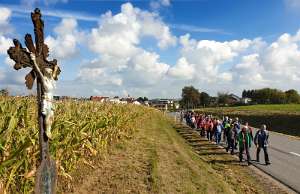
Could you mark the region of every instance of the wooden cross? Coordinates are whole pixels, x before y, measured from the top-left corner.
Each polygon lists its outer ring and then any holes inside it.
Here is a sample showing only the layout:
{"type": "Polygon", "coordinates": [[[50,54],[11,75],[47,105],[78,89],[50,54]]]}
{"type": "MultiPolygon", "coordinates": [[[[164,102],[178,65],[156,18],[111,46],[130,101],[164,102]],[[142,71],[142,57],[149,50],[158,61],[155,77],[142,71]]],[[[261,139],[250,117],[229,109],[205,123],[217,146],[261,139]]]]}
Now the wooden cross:
{"type": "Polygon", "coordinates": [[[35,80],[36,80],[37,90],[38,114],[39,133],[40,149],[40,157],[41,163],[37,171],[36,178],[35,193],[41,193],[50,194],[55,193],[56,179],[57,174],[56,169],[55,161],[50,158],[49,147],[49,139],[45,132],[46,124],[45,117],[42,113],[42,101],[44,97],[45,93],[42,76],[42,72],[44,72],[45,68],[49,68],[53,70],[53,77],[56,81],[60,73],[60,69],[57,64],[57,60],[48,61],[47,58],[49,54],[48,46],[44,42],[44,23],[41,18],[42,14],[37,7],[31,14],[31,18],[34,26],[35,42],[35,46],[30,34],[25,34],[25,44],[27,48],[23,48],[20,42],[16,39],[13,40],[14,46],[9,48],[7,52],[10,58],[15,61],[14,69],[18,70],[22,68],[32,68],[30,72],[25,76],[25,83],[28,89],[32,89],[35,80]],[[35,56],[35,60],[31,59],[33,54],[35,56]]]}

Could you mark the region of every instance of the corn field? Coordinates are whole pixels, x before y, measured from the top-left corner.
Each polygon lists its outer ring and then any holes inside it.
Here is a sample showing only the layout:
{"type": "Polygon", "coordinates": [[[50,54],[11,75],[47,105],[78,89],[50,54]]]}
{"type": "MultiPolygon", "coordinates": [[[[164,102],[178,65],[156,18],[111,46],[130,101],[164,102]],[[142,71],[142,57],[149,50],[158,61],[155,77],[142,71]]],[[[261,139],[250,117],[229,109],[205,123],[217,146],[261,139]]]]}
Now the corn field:
{"type": "MultiPolygon", "coordinates": [[[[122,105],[85,101],[66,101],[54,103],[56,107],[55,114],[55,120],[52,126],[52,130],[53,138],[50,142],[50,150],[52,157],[56,160],[58,171],[58,175],[68,179],[72,178],[69,173],[76,168],[76,164],[80,162],[89,163],[88,159],[97,155],[105,151],[110,144],[121,138],[127,138],[131,137],[137,128],[150,114],[149,109],[145,107],[132,105],[122,105]]],[[[29,98],[0,97],[0,193],[33,193],[35,174],[39,159],[39,147],[37,117],[37,107],[35,98],[29,98]]]]}

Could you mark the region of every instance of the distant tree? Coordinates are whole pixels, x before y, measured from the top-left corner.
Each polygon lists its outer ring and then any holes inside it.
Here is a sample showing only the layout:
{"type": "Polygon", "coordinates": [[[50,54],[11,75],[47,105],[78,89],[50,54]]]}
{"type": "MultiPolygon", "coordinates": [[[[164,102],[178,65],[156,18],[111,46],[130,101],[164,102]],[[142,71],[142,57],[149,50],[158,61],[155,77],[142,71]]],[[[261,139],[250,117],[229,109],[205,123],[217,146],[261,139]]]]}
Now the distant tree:
{"type": "Polygon", "coordinates": [[[249,90],[248,93],[248,97],[250,98],[254,98],[255,92],[255,90],[249,90]]]}
{"type": "Polygon", "coordinates": [[[1,89],[0,92],[0,96],[9,96],[9,92],[8,89],[1,89]]]}
{"type": "Polygon", "coordinates": [[[285,91],[286,98],[286,102],[289,103],[300,103],[300,97],[297,91],[293,89],[289,89],[291,90],[285,91]]]}
{"type": "Polygon", "coordinates": [[[243,91],[243,95],[247,97],[252,99],[252,101],[257,103],[260,104],[279,104],[286,103],[287,98],[285,97],[287,96],[286,93],[281,91],[282,90],[268,88],[264,88],[262,89],[243,91]]]}
{"type": "Polygon", "coordinates": [[[208,96],[210,95],[205,92],[201,92],[200,95],[200,99],[201,105],[205,107],[206,106],[210,103],[210,98],[212,97],[208,96]]]}
{"type": "Polygon", "coordinates": [[[200,93],[197,89],[192,86],[185,86],[182,90],[182,95],[181,106],[187,108],[195,108],[200,105],[200,93]]]}
{"type": "Polygon", "coordinates": [[[242,98],[244,98],[248,97],[248,91],[247,90],[243,90],[242,94],[242,98]]]}
{"type": "Polygon", "coordinates": [[[230,97],[228,93],[224,93],[220,92],[218,94],[218,104],[228,104],[229,103],[229,99],[230,97]]]}
{"type": "Polygon", "coordinates": [[[136,100],[141,103],[144,103],[145,101],[149,101],[147,97],[138,97],[136,100]]]}
{"type": "Polygon", "coordinates": [[[144,101],[144,98],[142,97],[138,97],[136,100],[141,103],[145,102],[144,101]]]}
{"type": "Polygon", "coordinates": [[[271,94],[270,101],[272,104],[282,104],[286,103],[286,96],[285,92],[283,92],[279,90],[273,89],[275,90],[271,90],[271,94]]]}

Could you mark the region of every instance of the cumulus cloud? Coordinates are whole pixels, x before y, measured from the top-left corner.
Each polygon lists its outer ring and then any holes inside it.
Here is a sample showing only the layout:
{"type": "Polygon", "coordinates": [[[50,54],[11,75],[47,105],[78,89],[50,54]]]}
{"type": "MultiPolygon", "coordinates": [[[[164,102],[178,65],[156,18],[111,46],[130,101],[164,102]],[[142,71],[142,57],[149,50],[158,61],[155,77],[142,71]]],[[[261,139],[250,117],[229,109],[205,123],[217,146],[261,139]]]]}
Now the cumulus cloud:
{"type": "Polygon", "coordinates": [[[210,82],[214,80],[219,78],[223,80],[229,81],[231,80],[231,76],[229,72],[224,73],[220,71],[221,66],[227,63],[232,61],[251,46],[252,41],[247,39],[221,42],[216,41],[212,40],[202,40],[198,41],[194,39],[190,39],[190,34],[185,35],[180,37],[180,42],[182,46],[181,51],[182,58],[180,58],[177,64],[170,69],[169,73],[176,78],[194,79],[199,80],[210,82]]]}
{"type": "Polygon", "coordinates": [[[163,48],[167,48],[168,46],[172,46],[176,44],[176,37],[172,35],[168,26],[164,23],[162,21],[159,16],[155,13],[148,12],[132,6],[129,2],[121,6],[121,13],[114,15],[109,11],[105,14],[101,16],[101,20],[100,24],[98,28],[93,28],[91,33],[90,38],[89,44],[92,51],[99,53],[105,52],[111,55],[116,56],[122,57],[127,56],[131,56],[135,54],[137,45],[140,43],[142,37],[147,36],[153,37],[158,40],[158,47],[163,48]]]}
{"type": "Polygon", "coordinates": [[[267,87],[276,87],[282,89],[287,89],[291,87],[299,90],[297,83],[300,77],[300,51],[299,47],[300,41],[300,30],[295,35],[287,34],[283,34],[275,41],[271,43],[267,43],[261,38],[256,38],[252,40],[247,39],[227,41],[222,42],[211,40],[197,40],[190,38],[189,34],[180,37],[181,51],[181,56],[175,65],[169,68],[167,75],[174,79],[194,85],[200,89],[209,90],[213,89],[214,95],[218,91],[230,91],[239,93],[244,89],[267,87]]]}
{"type": "Polygon", "coordinates": [[[50,53],[50,55],[54,58],[63,59],[67,59],[71,57],[73,57],[78,53],[78,49],[77,47],[80,41],[82,40],[83,36],[82,32],[79,32],[77,28],[78,28],[77,20],[73,18],[65,18],[61,20],[61,22],[54,29],[55,37],[50,36],[46,37],[45,42],[49,47],[50,53]]]}
{"type": "Polygon", "coordinates": [[[9,21],[11,16],[11,10],[7,8],[3,7],[0,7],[0,36],[4,34],[6,34],[12,31],[12,28],[10,24],[9,25],[9,21]]]}
{"type": "Polygon", "coordinates": [[[128,68],[123,71],[123,78],[126,85],[131,87],[135,87],[152,86],[160,82],[165,76],[169,68],[169,65],[161,62],[159,60],[159,56],[158,54],[140,49],[139,53],[136,55],[132,57],[128,64],[128,68]]]}
{"type": "Polygon", "coordinates": [[[9,22],[11,14],[11,10],[7,8],[3,7],[0,7],[0,55],[6,55],[7,53],[8,48],[13,45],[13,43],[11,39],[7,37],[7,32],[8,34],[11,30],[11,26],[9,22]]]}
{"type": "Polygon", "coordinates": [[[9,38],[4,37],[6,36],[1,36],[0,34],[0,54],[4,55],[7,54],[7,51],[9,47],[13,45],[12,42],[13,41],[9,38]]]}
{"type": "Polygon", "coordinates": [[[134,7],[129,3],[121,5],[121,12],[115,15],[113,15],[110,11],[102,15],[98,27],[92,29],[88,37],[88,45],[91,51],[100,55],[96,60],[92,60],[90,63],[83,65],[78,75],[78,80],[82,81],[99,82],[99,85],[112,85],[126,87],[142,87],[156,84],[157,83],[164,78],[169,68],[169,65],[160,61],[160,57],[157,53],[148,51],[140,46],[143,37],[151,37],[156,39],[158,48],[165,49],[176,44],[176,37],[172,35],[169,28],[161,19],[158,14],[142,10],[138,8],[134,7]]]}
{"type": "Polygon", "coordinates": [[[263,49],[257,50],[259,52],[244,56],[243,55],[241,62],[233,66],[232,70],[233,78],[236,82],[236,86],[241,89],[243,87],[251,88],[268,87],[274,87],[282,89],[287,89],[291,88],[300,89],[297,83],[300,77],[300,52],[299,45],[300,41],[299,37],[299,31],[293,36],[286,33],[282,35],[275,41],[269,44],[264,46],[263,49]]]}
{"type": "Polygon", "coordinates": [[[122,80],[119,75],[120,70],[116,68],[110,67],[103,63],[104,61],[100,59],[94,59],[90,61],[89,61],[84,64],[83,65],[79,72],[76,80],[82,83],[90,83],[94,85],[100,86],[104,86],[106,85],[114,87],[122,85],[122,80]]]}
{"type": "Polygon", "coordinates": [[[177,62],[177,64],[169,69],[168,73],[169,75],[177,78],[180,79],[188,80],[193,78],[195,73],[196,73],[194,66],[196,65],[192,64],[189,64],[186,58],[185,57],[181,57],[177,62]]]}

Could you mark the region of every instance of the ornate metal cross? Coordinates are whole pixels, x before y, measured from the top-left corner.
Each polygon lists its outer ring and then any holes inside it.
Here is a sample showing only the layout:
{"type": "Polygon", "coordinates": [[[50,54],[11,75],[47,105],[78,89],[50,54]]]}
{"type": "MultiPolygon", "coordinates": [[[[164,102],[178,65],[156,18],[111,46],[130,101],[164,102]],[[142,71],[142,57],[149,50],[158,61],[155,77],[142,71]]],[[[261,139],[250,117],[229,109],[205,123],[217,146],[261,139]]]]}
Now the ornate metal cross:
{"type": "Polygon", "coordinates": [[[36,178],[35,193],[50,194],[55,193],[56,179],[57,174],[56,169],[55,161],[51,159],[49,151],[49,139],[51,139],[51,125],[53,121],[53,104],[52,106],[53,95],[52,91],[56,81],[60,72],[60,69],[57,64],[57,60],[48,61],[47,59],[49,52],[48,46],[44,42],[44,23],[40,16],[42,16],[40,11],[37,7],[31,14],[31,18],[34,26],[35,42],[35,46],[30,34],[25,34],[25,44],[27,48],[23,48],[19,41],[16,39],[13,40],[15,46],[8,49],[8,54],[11,59],[15,61],[14,69],[18,70],[22,68],[32,68],[25,78],[25,83],[28,89],[32,89],[35,80],[36,80],[37,90],[38,114],[39,135],[40,147],[40,158],[41,162],[36,174],[36,178]]]}

